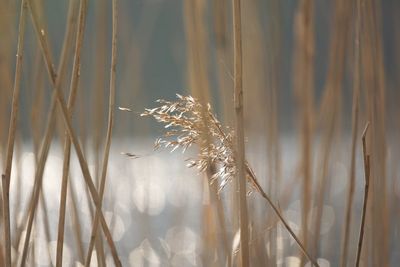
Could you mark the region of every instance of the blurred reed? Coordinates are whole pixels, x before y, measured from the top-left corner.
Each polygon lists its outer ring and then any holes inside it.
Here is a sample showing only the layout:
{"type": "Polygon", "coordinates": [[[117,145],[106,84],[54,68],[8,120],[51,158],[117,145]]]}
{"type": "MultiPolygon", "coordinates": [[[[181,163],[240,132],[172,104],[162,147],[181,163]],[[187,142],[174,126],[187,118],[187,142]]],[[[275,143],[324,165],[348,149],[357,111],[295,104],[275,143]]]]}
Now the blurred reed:
{"type": "MultiPolygon", "coordinates": [[[[49,265],[67,266],[66,256],[77,266],[126,266],[185,266],[189,264],[200,266],[346,266],[355,263],[361,266],[390,266],[399,261],[398,246],[399,151],[398,136],[398,73],[400,64],[398,19],[400,7],[397,1],[367,0],[339,1],[219,0],[99,1],[73,0],[57,3],[46,0],[0,1],[0,150],[2,183],[0,228],[2,232],[0,266],[35,266],[43,256],[49,259],[49,265]],[[191,117],[199,146],[188,152],[191,157],[202,156],[205,170],[187,190],[199,190],[201,195],[195,206],[166,206],[157,218],[135,208],[133,202],[118,203],[122,189],[134,192],[133,198],[149,205],[158,196],[150,190],[152,172],[170,157],[156,152],[140,155],[139,144],[162,134],[159,126],[139,118],[138,114],[156,99],[173,99],[176,93],[193,96],[199,104],[198,117],[191,117]],[[183,263],[174,259],[177,253],[161,234],[172,223],[173,227],[190,224],[200,237],[199,255],[185,256],[183,263]],[[136,224],[117,241],[118,218],[125,211],[136,224]],[[364,201],[363,155],[360,129],[368,120],[370,127],[364,139],[364,152],[369,161],[364,170],[369,182],[364,201]],[[225,166],[230,180],[222,191],[215,179],[221,172],[221,166],[225,166]],[[51,156],[62,157],[60,169],[49,176],[51,156]],[[215,140],[217,128],[223,129],[229,144],[215,140]],[[225,146],[224,157],[215,159],[216,145],[225,146]],[[133,160],[155,159],[146,165],[132,167],[133,160]],[[146,184],[144,197],[135,195],[142,181],[146,184]],[[33,155],[33,168],[26,168],[26,156],[33,155]],[[110,143],[128,143],[120,152],[110,143]],[[53,193],[44,189],[51,183],[57,183],[53,193]],[[46,242],[45,250],[37,240],[38,235],[46,242]],[[127,179],[128,183],[115,189],[121,179],[127,179]],[[132,112],[116,112],[117,105],[132,112]],[[124,151],[131,159],[115,156],[124,151]],[[56,195],[56,209],[49,195],[56,195]]],[[[159,175],[182,176],[171,165],[159,175]]],[[[164,190],[177,190],[171,179],[164,190]]]]}

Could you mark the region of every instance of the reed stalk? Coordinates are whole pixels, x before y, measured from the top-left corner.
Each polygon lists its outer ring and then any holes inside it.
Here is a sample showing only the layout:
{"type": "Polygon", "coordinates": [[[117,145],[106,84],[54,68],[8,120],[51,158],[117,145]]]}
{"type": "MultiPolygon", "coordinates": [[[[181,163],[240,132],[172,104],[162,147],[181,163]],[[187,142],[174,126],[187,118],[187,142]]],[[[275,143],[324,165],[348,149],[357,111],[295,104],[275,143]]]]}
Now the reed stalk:
{"type": "MultiPolygon", "coordinates": [[[[43,175],[45,162],[47,158],[48,151],[54,130],[55,107],[55,102],[56,100],[53,93],[53,95],[51,103],[46,124],[45,137],[42,143],[38,149],[34,149],[38,152],[39,156],[36,156],[36,160],[37,168],[35,175],[35,183],[33,192],[35,192],[41,179],[43,175]]],[[[57,83],[59,87],[63,84],[67,62],[68,55],[71,47],[72,37],[72,26],[71,26],[74,22],[74,16],[75,12],[70,9],[69,12],[71,16],[69,16],[69,21],[67,24],[67,29],[64,36],[63,46],[62,49],[57,73],[58,73],[57,83]]],[[[28,220],[28,224],[27,233],[31,234],[30,233],[32,227],[33,219],[31,215],[33,211],[32,209],[36,209],[37,195],[32,195],[32,200],[35,198],[35,203],[32,201],[30,203],[30,208],[27,217],[24,221],[28,220]]],[[[25,264],[25,262],[27,255],[28,244],[29,238],[25,238],[25,243],[23,249],[21,260],[21,265],[25,264]]],[[[20,237],[17,239],[20,240],[20,237]]]]}
{"type": "Polygon", "coordinates": [[[362,141],[363,159],[364,165],[365,183],[364,194],[363,205],[361,223],[359,233],[358,245],[357,249],[356,260],[355,266],[358,267],[360,263],[360,261],[364,236],[365,219],[366,217],[368,198],[369,189],[370,173],[370,155],[367,153],[366,136],[369,126],[369,121],[366,125],[362,135],[362,141]]]}
{"type": "Polygon", "coordinates": [[[243,98],[242,51],[241,1],[240,0],[232,0],[233,18],[234,62],[234,96],[235,118],[236,140],[236,162],[239,193],[239,212],[240,234],[240,242],[241,266],[250,266],[249,249],[249,232],[247,204],[247,191],[246,187],[245,162],[244,124],[243,105],[243,98]]]}
{"type": "MultiPolygon", "coordinates": [[[[108,122],[105,147],[103,156],[101,177],[100,184],[99,194],[100,200],[100,207],[103,200],[106,180],[110,149],[113,129],[114,119],[115,102],[116,84],[116,77],[117,55],[117,29],[118,23],[117,0],[112,0],[112,44],[110,76],[109,95],[109,101],[108,122]]],[[[100,214],[96,210],[91,233],[91,237],[89,245],[88,251],[85,262],[86,266],[89,266],[91,259],[92,252],[96,238],[98,235],[98,228],[99,218],[100,214]]]]}
{"type": "Polygon", "coordinates": [[[350,236],[352,213],[352,208],[355,188],[356,166],[356,154],[358,130],[359,110],[359,99],[361,83],[360,70],[360,46],[361,18],[361,0],[357,0],[355,4],[355,23],[354,52],[353,75],[353,90],[352,113],[352,128],[351,151],[351,158],[349,174],[349,186],[346,205],[346,211],[344,227],[344,234],[342,246],[341,261],[341,266],[346,267],[348,254],[348,244],[350,236]]]}
{"type": "MultiPolygon", "coordinates": [[[[68,105],[69,116],[71,120],[73,112],[79,82],[81,61],[81,53],[85,30],[87,8],[88,0],[82,0],[80,3],[80,8],[77,29],[73,66],[69,92],[68,105]]],[[[64,152],[63,168],[60,201],[59,216],[58,231],[56,255],[56,267],[62,267],[62,261],[64,241],[64,236],[65,214],[66,206],[67,188],[70,164],[71,142],[66,131],[65,135],[64,152]]]]}
{"type": "Polygon", "coordinates": [[[374,158],[370,165],[371,173],[370,189],[371,206],[370,204],[371,215],[367,218],[372,226],[366,230],[366,248],[370,253],[371,257],[366,259],[371,261],[372,265],[387,266],[389,263],[389,254],[390,248],[388,240],[389,234],[389,221],[390,215],[387,204],[387,174],[386,172],[387,162],[386,119],[386,99],[385,68],[383,57],[383,50],[381,30],[381,12],[380,1],[364,0],[362,7],[362,16],[363,34],[362,42],[363,46],[362,53],[362,67],[364,80],[363,87],[365,91],[365,100],[367,119],[370,123],[371,149],[370,153],[374,158]]]}
{"type": "MultiPolygon", "coordinates": [[[[52,86],[54,90],[54,98],[56,98],[61,108],[63,119],[73,144],[74,145],[85,181],[89,188],[89,190],[96,208],[100,213],[100,219],[107,241],[109,244],[114,261],[117,266],[121,266],[115,246],[110,232],[100,207],[99,196],[93,183],[88,167],[88,165],[84,156],[76,134],[72,127],[71,121],[68,115],[68,109],[66,103],[62,94],[57,86],[56,73],[53,66],[50,51],[49,49],[45,32],[41,29],[37,18],[34,13],[29,1],[28,3],[31,11],[31,15],[34,26],[34,28],[40,44],[52,86]]],[[[29,242],[31,227],[28,229],[24,247],[23,259],[26,259],[26,255],[27,247],[29,242]]],[[[33,200],[34,199],[37,203],[37,195],[40,190],[36,188],[33,200]]],[[[51,136],[46,134],[45,140],[50,140],[51,136]]],[[[30,220],[31,222],[33,219],[34,212],[31,212],[30,220]]],[[[22,265],[23,267],[26,261],[22,261],[22,265]]],[[[54,107],[56,102],[52,101],[54,105],[54,107]]],[[[49,150],[48,148],[41,151],[49,150]]],[[[47,152],[40,154],[47,154],[47,152]]]]}
{"type": "Polygon", "coordinates": [[[334,149],[334,143],[339,133],[341,106],[342,108],[342,89],[346,64],[346,59],[349,34],[349,22],[350,14],[349,1],[341,0],[335,2],[334,17],[334,21],[330,43],[329,64],[326,82],[324,86],[324,91],[320,105],[320,113],[319,122],[322,128],[322,132],[321,159],[319,163],[319,174],[317,188],[317,194],[314,200],[316,207],[316,213],[313,228],[315,233],[313,243],[313,250],[316,256],[319,254],[320,246],[320,232],[322,220],[323,208],[327,191],[327,186],[330,180],[329,172],[329,168],[332,157],[332,152],[334,149]]]}
{"type": "Polygon", "coordinates": [[[12,166],[13,155],[17,124],[19,105],[20,85],[22,70],[25,30],[27,7],[26,0],[21,0],[21,6],[18,31],[17,58],[13,90],[11,116],[9,125],[7,147],[5,172],[2,176],[3,204],[3,218],[5,253],[5,266],[11,267],[11,243],[10,220],[10,204],[9,200],[10,186],[10,182],[12,166]]]}
{"type": "MultiPolygon", "coordinates": [[[[296,85],[295,92],[300,111],[299,116],[301,127],[301,160],[302,176],[303,180],[302,185],[302,214],[301,221],[303,244],[307,249],[309,241],[308,233],[309,223],[309,214],[311,206],[312,174],[312,143],[314,119],[314,52],[315,48],[314,27],[314,0],[305,0],[300,2],[296,15],[295,30],[296,35],[295,74],[294,80],[296,85]]],[[[304,262],[300,263],[304,266],[304,262]]],[[[302,256],[302,261],[305,259],[302,256]]]]}
{"type": "MultiPolygon", "coordinates": [[[[197,1],[188,1],[184,3],[185,32],[187,47],[188,85],[193,95],[206,107],[205,103],[210,102],[210,89],[208,61],[209,55],[209,41],[207,37],[207,30],[205,22],[205,12],[207,8],[206,2],[195,0],[197,1]]],[[[225,214],[223,207],[222,199],[217,194],[218,189],[216,185],[209,182],[214,172],[214,166],[210,164],[206,173],[208,183],[203,183],[209,188],[203,188],[204,191],[209,192],[211,201],[203,206],[203,217],[205,221],[203,224],[203,238],[207,248],[202,259],[204,265],[210,266],[215,263],[212,257],[218,249],[218,245],[216,241],[216,226],[214,222],[218,222],[222,237],[222,243],[224,254],[218,258],[218,262],[222,258],[226,258],[229,266],[231,262],[230,253],[225,223],[225,214]]],[[[211,143],[210,138],[206,133],[202,138],[207,141],[203,145],[209,147],[211,143]]],[[[205,127],[208,127],[208,121],[203,120],[205,127]]],[[[206,113],[206,108],[201,112],[206,113]]]]}

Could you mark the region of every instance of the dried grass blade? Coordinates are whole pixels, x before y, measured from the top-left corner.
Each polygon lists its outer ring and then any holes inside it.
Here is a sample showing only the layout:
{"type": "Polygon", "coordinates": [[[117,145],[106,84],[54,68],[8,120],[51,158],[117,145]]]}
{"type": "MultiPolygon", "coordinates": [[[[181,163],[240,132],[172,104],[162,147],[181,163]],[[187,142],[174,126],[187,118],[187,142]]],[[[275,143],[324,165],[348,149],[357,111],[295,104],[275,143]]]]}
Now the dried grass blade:
{"type": "Polygon", "coordinates": [[[27,5],[26,0],[22,0],[20,13],[18,33],[17,56],[14,84],[13,88],[12,105],[11,116],[10,120],[7,145],[5,174],[2,177],[3,201],[3,218],[5,253],[5,263],[7,267],[11,267],[11,244],[10,221],[10,211],[9,194],[12,163],[15,139],[19,105],[20,85],[22,71],[23,55],[23,51],[25,32],[27,5]]]}

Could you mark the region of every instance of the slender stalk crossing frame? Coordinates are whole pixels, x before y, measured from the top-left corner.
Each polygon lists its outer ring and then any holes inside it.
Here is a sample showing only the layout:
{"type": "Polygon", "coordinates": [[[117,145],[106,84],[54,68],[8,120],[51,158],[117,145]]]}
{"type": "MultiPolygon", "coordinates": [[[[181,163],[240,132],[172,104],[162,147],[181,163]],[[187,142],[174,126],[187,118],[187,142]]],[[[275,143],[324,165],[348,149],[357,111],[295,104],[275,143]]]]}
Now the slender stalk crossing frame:
{"type": "Polygon", "coordinates": [[[366,215],[367,211],[368,195],[369,191],[370,173],[370,155],[367,154],[366,137],[367,132],[369,127],[369,123],[368,121],[363,132],[362,137],[363,159],[364,163],[365,181],[365,182],[363,205],[361,223],[359,233],[358,247],[357,250],[356,261],[355,266],[358,267],[360,263],[360,260],[362,251],[362,247],[364,236],[364,231],[366,215]]]}
{"type": "MultiPolygon", "coordinates": [[[[65,134],[64,155],[63,168],[61,192],[59,215],[58,234],[57,242],[56,259],[56,267],[62,267],[62,261],[64,238],[65,213],[66,207],[67,187],[70,163],[71,141],[66,130],[65,134]]],[[[70,119],[72,118],[73,109],[75,102],[79,81],[80,74],[79,76],[81,57],[81,51],[82,49],[84,36],[88,1],[86,0],[81,0],[80,5],[79,20],[77,28],[77,34],[72,73],[72,77],[70,85],[70,92],[68,100],[68,108],[70,119]]]]}
{"type": "Polygon", "coordinates": [[[356,0],[356,4],[355,9],[356,13],[355,20],[355,27],[354,50],[354,67],[353,90],[352,117],[352,128],[351,159],[349,175],[349,186],[347,198],[346,211],[344,229],[344,233],[342,249],[341,260],[341,266],[346,267],[347,263],[348,251],[348,245],[350,233],[351,220],[352,216],[352,209],[354,192],[355,186],[356,166],[356,155],[357,141],[358,131],[359,109],[359,97],[361,84],[360,69],[361,64],[360,57],[360,42],[361,20],[361,7],[360,0],[356,0]]]}
{"type": "Polygon", "coordinates": [[[241,15],[241,0],[232,0],[233,14],[233,28],[234,50],[234,98],[235,116],[236,140],[237,176],[239,192],[239,212],[241,259],[241,266],[250,266],[249,251],[249,245],[247,199],[245,167],[245,155],[244,132],[243,98],[243,82],[242,59],[242,38],[241,15]]]}
{"type": "MultiPolygon", "coordinates": [[[[102,202],[104,194],[107,172],[109,156],[110,148],[111,146],[112,132],[114,121],[115,100],[116,84],[116,77],[117,55],[117,24],[118,20],[117,4],[117,0],[112,0],[112,50],[111,63],[110,74],[109,97],[108,126],[107,127],[106,143],[103,156],[102,168],[100,184],[100,190],[99,194],[100,198],[100,207],[102,202]]],[[[96,210],[91,233],[91,237],[87,254],[85,262],[85,266],[90,266],[91,257],[94,246],[95,241],[98,234],[99,213],[96,210]]]]}
{"type": "MultiPolygon", "coordinates": [[[[53,66],[50,52],[48,45],[46,36],[43,30],[41,30],[39,25],[38,20],[33,11],[29,0],[28,3],[31,11],[31,15],[35,31],[38,38],[48,72],[50,77],[50,81],[54,90],[53,96],[56,98],[60,106],[64,122],[76,151],[83,175],[83,176],[88,187],[97,211],[99,212],[101,222],[105,236],[109,245],[116,266],[122,266],[111,234],[101,210],[100,199],[90,174],[87,162],[84,156],[76,134],[73,129],[71,121],[68,115],[68,109],[64,98],[57,84],[56,73],[53,66]]],[[[23,257],[24,261],[21,262],[21,266],[25,266],[25,262],[27,253],[27,248],[30,236],[30,231],[27,231],[24,248],[24,253],[25,257],[23,257]]],[[[29,219],[33,221],[33,214],[29,219]]],[[[35,200],[37,197],[38,193],[35,193],[35,200]]],[[[34,191],[38,192],[39,190],[34,191]]]]}
{"type": "Polygon", "coordinates": [[[2,176],[3,202],[3,219],[5,251],[5,263],[7,267],[11,267],[11,244],[10,221],[10,210],[9,195],[11,175],[15,138],[19,105],[20,85],[22,71],[23,55],[23,51],[25,32],[27,5],[26,0],[21,0],[21,6],[18,31],[17,58],[13,91],[12,102],[12,107],[9,128],[7,145],[6,164],[5,172],[2,176]]]}

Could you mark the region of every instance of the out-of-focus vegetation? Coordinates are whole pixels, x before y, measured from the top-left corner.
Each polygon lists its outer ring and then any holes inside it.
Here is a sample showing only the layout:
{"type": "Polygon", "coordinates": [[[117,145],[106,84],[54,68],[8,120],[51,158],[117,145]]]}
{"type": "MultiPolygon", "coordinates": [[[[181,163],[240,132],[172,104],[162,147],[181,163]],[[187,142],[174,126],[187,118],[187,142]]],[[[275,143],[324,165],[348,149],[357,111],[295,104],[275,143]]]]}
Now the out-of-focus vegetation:
{"type": "Polygon", "coordinates": [[[2,0],[0,4],[0,103],[1,241],[0,266],[348,266],[395,266],[399,259],[399,169],[396,163],[399,159],[399,85],[400,5],[397,0],[282,1],[278,0],[76,0],[62,1],[2,0]],[[188,148],[185,154],[153,151],[153,140],[172,148],[188,148]],[[139,114],[155,117],[156,122],[143,118],[139,114]],[[167,123],[166,129],[156,123],[167,123]]]}

